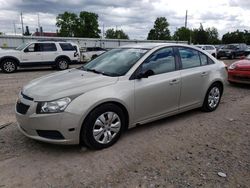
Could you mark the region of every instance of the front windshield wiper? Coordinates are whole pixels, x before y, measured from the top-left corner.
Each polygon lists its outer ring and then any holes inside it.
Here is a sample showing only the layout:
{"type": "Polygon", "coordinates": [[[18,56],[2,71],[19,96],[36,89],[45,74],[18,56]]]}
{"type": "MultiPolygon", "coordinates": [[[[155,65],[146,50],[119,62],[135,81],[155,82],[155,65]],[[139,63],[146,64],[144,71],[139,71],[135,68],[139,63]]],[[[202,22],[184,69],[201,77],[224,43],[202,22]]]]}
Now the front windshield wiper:
{"type": "Polygon", "coordinates": [[[98,74],[102,74],[102,75],[114,77],[115,75],[115,77],[118,76],[122,76],[119,74],[113,73],[109,73],[98,71],[95,69],[93,69],[87,68],[83,66],[78,68],[85,71],[92,72],[98,74]]]}

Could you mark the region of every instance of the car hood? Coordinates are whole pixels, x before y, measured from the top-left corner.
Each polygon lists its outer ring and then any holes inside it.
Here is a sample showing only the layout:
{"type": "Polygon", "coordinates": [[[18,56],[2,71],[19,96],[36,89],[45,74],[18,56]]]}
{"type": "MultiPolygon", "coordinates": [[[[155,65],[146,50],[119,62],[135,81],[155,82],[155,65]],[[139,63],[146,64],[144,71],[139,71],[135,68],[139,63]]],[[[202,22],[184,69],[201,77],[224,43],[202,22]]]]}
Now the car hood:
{"type": "Polygon", "coordinates": [[[0,55],[4,54],[8,54],[17,53],[21,51],[10,49],[1,49],[0,51],[0,55]]]}
{"type": "Polygon", "coordinates": [[[32,98],[36,101],[49,101],[57,99],[68,96],[76,96],[82,94],[91,90],[113,84],[117,82],[118,78],[116,77],[110,77],[99,74],[88,72],[78,69],[72,69],[63,71],[48,75],[34,80],[29,83],[23,87],[22,92],[25,95],[32,98]]]}
{"type": "Polygon", "coordinates": [[[230,52],[234,50],[232,49],[219,49],[218,53],[219,52],[230,52]]]}
{"type": "Polygon", "coordinates": [[[245,59],[243,60],[238,61],[234,64],[236,64],[236,69],[245,70],[250,70],[250,60],[245,59]]]}

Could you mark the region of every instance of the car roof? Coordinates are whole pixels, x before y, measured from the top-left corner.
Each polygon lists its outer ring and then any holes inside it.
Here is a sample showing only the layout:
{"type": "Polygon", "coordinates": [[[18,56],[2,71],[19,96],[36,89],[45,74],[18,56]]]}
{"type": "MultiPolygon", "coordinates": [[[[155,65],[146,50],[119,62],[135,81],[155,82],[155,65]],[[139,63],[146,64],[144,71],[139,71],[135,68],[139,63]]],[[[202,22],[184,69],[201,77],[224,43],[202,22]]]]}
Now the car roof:
{"type": "Polygon", "coordinates": [[[122,48],[135,48],[148,49],[152,49],[157,47],[172,46],[185,46],[190,47],[190,45],[177,43],[138,43],[136,44],[130,44],[119,47],[122,48]]]}

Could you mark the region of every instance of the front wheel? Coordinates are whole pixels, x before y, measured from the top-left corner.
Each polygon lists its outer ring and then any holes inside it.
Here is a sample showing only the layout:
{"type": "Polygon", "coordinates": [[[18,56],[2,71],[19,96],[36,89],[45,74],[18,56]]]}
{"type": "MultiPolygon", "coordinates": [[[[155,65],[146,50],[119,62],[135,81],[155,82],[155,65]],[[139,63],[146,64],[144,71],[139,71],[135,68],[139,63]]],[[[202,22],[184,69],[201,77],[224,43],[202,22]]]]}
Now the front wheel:
{"type": "Polygon", "coordinates": [[[102,105],[93,110],[87,117],[83,125],[81,132],[81,141],[88,147],[94,149],[101,149],[106,148],[114,144],[119,138],[125,125],[125,117],[121,108],[116,105],[111,103],[107,103],[107,104],[102,105]]]}
{"type": "Polygon", "coordinates": [[[214,111],[219,105],[221,98],[222,92],[222,88],[220,84],[216,83],[214,84],[212,84],[208,90],[205,98],[203,103],[202,110],[208,112],[214,111]]]}
{"type": "Polygon", "coordinates": [[[12,73],[16,71],[17,69],[17,64],[15,60],[9,59],[5,59],[1,64],[1,68],[3,72],[8,73],[12,73]]]}
{"type": "Polygon", "coordinates": [[[58,58],[60,59],[56,60],[56,66],[58,70],[63,70],[68,69],[69,65],[69,60],[68,60],[65,58],[58,58]]]}

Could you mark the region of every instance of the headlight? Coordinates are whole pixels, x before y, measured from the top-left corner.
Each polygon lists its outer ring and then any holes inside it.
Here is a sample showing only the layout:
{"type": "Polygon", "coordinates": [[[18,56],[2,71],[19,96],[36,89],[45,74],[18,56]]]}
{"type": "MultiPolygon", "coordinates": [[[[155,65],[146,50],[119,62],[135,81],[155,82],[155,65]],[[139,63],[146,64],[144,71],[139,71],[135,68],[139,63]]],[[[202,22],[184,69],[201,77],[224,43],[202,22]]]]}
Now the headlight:
{"type": "Polygon", "coordinates": [[[68,97],[64,97],[66,98],[63,98],[56,100],[48,102],[39,102],[37,108],[37,113],[54,113],[63,112],[69,104],[71,101],[72,100],[68,97]]]}
{"type": "Polygon", "coordinates": [[[231,70],[235,69],[236,67],[236,63],[234,63],[230,65],[229,68],[231,70]]]}

